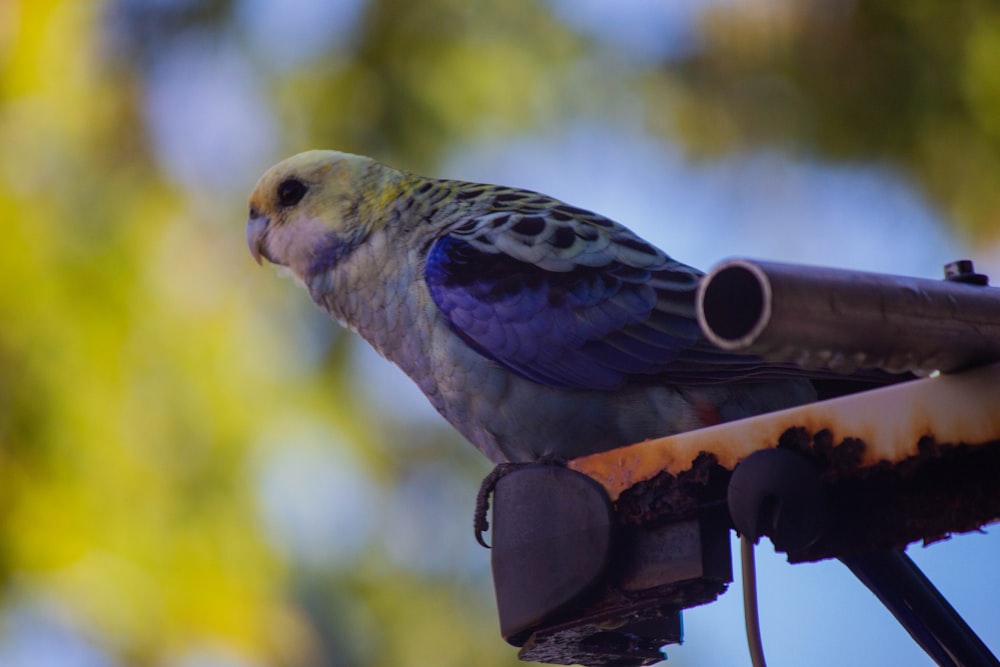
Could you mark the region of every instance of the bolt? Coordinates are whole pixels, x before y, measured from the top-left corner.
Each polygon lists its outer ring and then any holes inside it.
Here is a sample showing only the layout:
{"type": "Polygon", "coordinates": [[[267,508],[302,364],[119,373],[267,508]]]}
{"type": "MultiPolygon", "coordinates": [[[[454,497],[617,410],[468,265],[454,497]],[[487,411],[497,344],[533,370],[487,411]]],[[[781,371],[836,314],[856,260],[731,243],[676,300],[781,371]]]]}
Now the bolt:
{"type": "Polygon", "coordinates": [[[988,284],[988,276],[981,274],[975,272],[973,261],[968,259],[961,259],[946,264],[944,268],[945,280],[955,282],[984,286],[988,284]]]}

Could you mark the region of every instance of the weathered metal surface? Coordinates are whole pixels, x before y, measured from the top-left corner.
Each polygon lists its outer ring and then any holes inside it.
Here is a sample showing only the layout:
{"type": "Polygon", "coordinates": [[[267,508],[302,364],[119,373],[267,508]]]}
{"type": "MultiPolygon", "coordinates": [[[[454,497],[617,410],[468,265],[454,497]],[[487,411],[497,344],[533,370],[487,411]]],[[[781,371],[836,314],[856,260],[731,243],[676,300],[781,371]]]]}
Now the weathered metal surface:
{"type": "Polygon", "coordinates": [[[827,531],[817,543],[787,553],[792,562],[843,556],[874,548],[898,548],[918,540],[930,541],[976,529],[1000,517],[1000,364],[958,374],[929,378],[660,439],[577,459],[569,465],[601,482],[614,500],[617,520],[637,525],[683,519],[699,508],[725,501],[728,482],[735,465],[754,451],[780,446],[803,454],[816,468],[829,502],[827,531]]]}
{"type": "Polygon", "coordinates": [[[956,533],[973,531],[1000,518],[1000,439],[973,445],[939,443],[928,437],[920,440],[917,453],[896,463],[883,462],[870,466],[858,466],[859,454],[866,446],[864,442],[848,438],[836,444],[823,433],[810,435],[801,430],[790,430],[778,445],[793,448],[812,458],[821,471],[821,479],[829,499],[828,526],[823,538],[807,548],[787,553],[791,562],[812,561],[830,557],[841,557],[874,549],[899,549],[915,541],[932,542],[956,533]]]}
{"type": "Polygon", "coordinates": [[[893,372],[912,371],[925,374],[935,370],[954,371],[1000,360],[1000,289],[978,285],[954,276],[949,280],[934,280],[837,269],[735,259],[717,265],[700,284],[697,301],[699,322],[707,338],[723,349],[756,354],[772,361],[792,361],[809,368],[824,366],[843,371],[877,367],[893,372]]]}
{"type": "Polygon", "coordinates": [[[638,667],[655,664],[664,660],[662,649],[665,645],[681,643],[682,625],[680,612],[673,610],[644,609],[630,615],[626,610],[616,610],[601,617],[592,617],[583,622],[576,621],[542,629],[533,635],[518,654],[521,660],[566,665],[586,665],[590,667],[638,667]],[[623,621],[623,615],[631,620],[623,621]]]}
{"type": "Polygon", "coordinates": [[[636,444],[570,461],[570,467],[599,480],[614,501],[626,489],[664,472],[676,476],[689,469],[700,453],[710,454],[719,466],[731,471],[739,461],[755,450],[777,446],[782,436],[791,429],[798,429],[812,437],[823,432],[826,440],[836,444],[854,440],[865,445],[858,448],[856,468],[871,467],[881,462],[898,463],[920,453],[921,443],[978,445],[1000,440],[1000,363],[961,373],[922,379],[636,444]]]}
{"type": "MultiPolygon", "coordinates": [[[[611,561],[600,584],[571,604],[542,619],[533,628],[507,640],[521,646],[520,659],[556,664],[584,664],[590,667],[621,667],[649,665],[662,660],[661,646],[681,642],[680,610],[712,601],[726,589],[732,578],[729,543],[729,526],[723,512],[713,511],[678,522],[655,526],[631,526],[618,522],[611,561]]],[[[495,503],[498,509],[502,507],[502,498],[495,503]]]]}

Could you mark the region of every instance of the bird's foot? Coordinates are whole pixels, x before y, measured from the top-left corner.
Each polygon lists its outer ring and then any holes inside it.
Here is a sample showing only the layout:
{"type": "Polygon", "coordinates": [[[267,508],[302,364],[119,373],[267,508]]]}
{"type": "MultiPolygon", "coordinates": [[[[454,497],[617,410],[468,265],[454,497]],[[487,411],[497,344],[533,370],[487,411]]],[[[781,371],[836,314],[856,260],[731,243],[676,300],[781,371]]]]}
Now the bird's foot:
{"type": "Polygon", "coordinates": [[[488,475],[483,479],[477,496],[474,520],[474,532],[476,540],[482,547],[489,549],[490,545],[485,542],[484,535],[489,529],[488,515],[490,498],[496,486],[502,478],[516,470],[538,464],[565,465],[564,461],[551,457],[543,457],[536,461],[530,462],[506,462],[498,463],[488,475]]]}

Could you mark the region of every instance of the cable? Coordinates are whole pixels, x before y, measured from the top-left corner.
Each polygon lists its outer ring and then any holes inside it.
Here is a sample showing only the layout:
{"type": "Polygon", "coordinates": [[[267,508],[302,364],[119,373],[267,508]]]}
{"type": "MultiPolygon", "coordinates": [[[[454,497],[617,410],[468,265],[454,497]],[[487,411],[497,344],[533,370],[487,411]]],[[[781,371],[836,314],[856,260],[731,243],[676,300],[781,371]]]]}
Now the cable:
{"type": "Polygon", "coordinates": [[[745,535],[741,535],[741,565],[745,622],[750,656],[753,667],[766,667],[763,651],[760,629],[758,609],[755,564],[754,543],[745,535]]]}

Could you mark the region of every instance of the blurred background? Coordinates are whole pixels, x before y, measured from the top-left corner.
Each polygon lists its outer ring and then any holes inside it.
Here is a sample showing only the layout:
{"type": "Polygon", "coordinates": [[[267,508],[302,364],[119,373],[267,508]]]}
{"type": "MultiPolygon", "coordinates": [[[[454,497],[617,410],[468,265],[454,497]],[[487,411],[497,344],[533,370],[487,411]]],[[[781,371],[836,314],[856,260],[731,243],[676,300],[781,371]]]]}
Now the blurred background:
{"type": "MultiPolygon", "coordinates": [[[[3,0],[0,5],[0,657],[3,667],[227,667],[347,665],[515,665],[515,652],[498,637],[487,553],[472,541],[471,516],[476,487],[490,466],[436,416],[404,377],[327,319],[291,280],[252,263],[244,243],[245,199],[259,174],[278,159],[307,148],[326,147],[372,155],[392,165],[429,175],[505,183],[543,191],[626,223],[683,261],[705,268],[732,254],[939,278],[944,262],[970,255],[981,270],[1000,276],[1000,9],[985,0],[948,3],[769,0],[128,0],[3,0]]],[[[837,563],[789,566],[765,544],[758,555],[765,650],[774,665],[931,664],[875,599],[837,563]]],[[[1000,651],[998,529],[909,551],[994,651],[1000,651]]],[[[737,584],[719,602],[686,613],[686,644],[667,651],[674,665],[747,665],[737,584]]]]}

